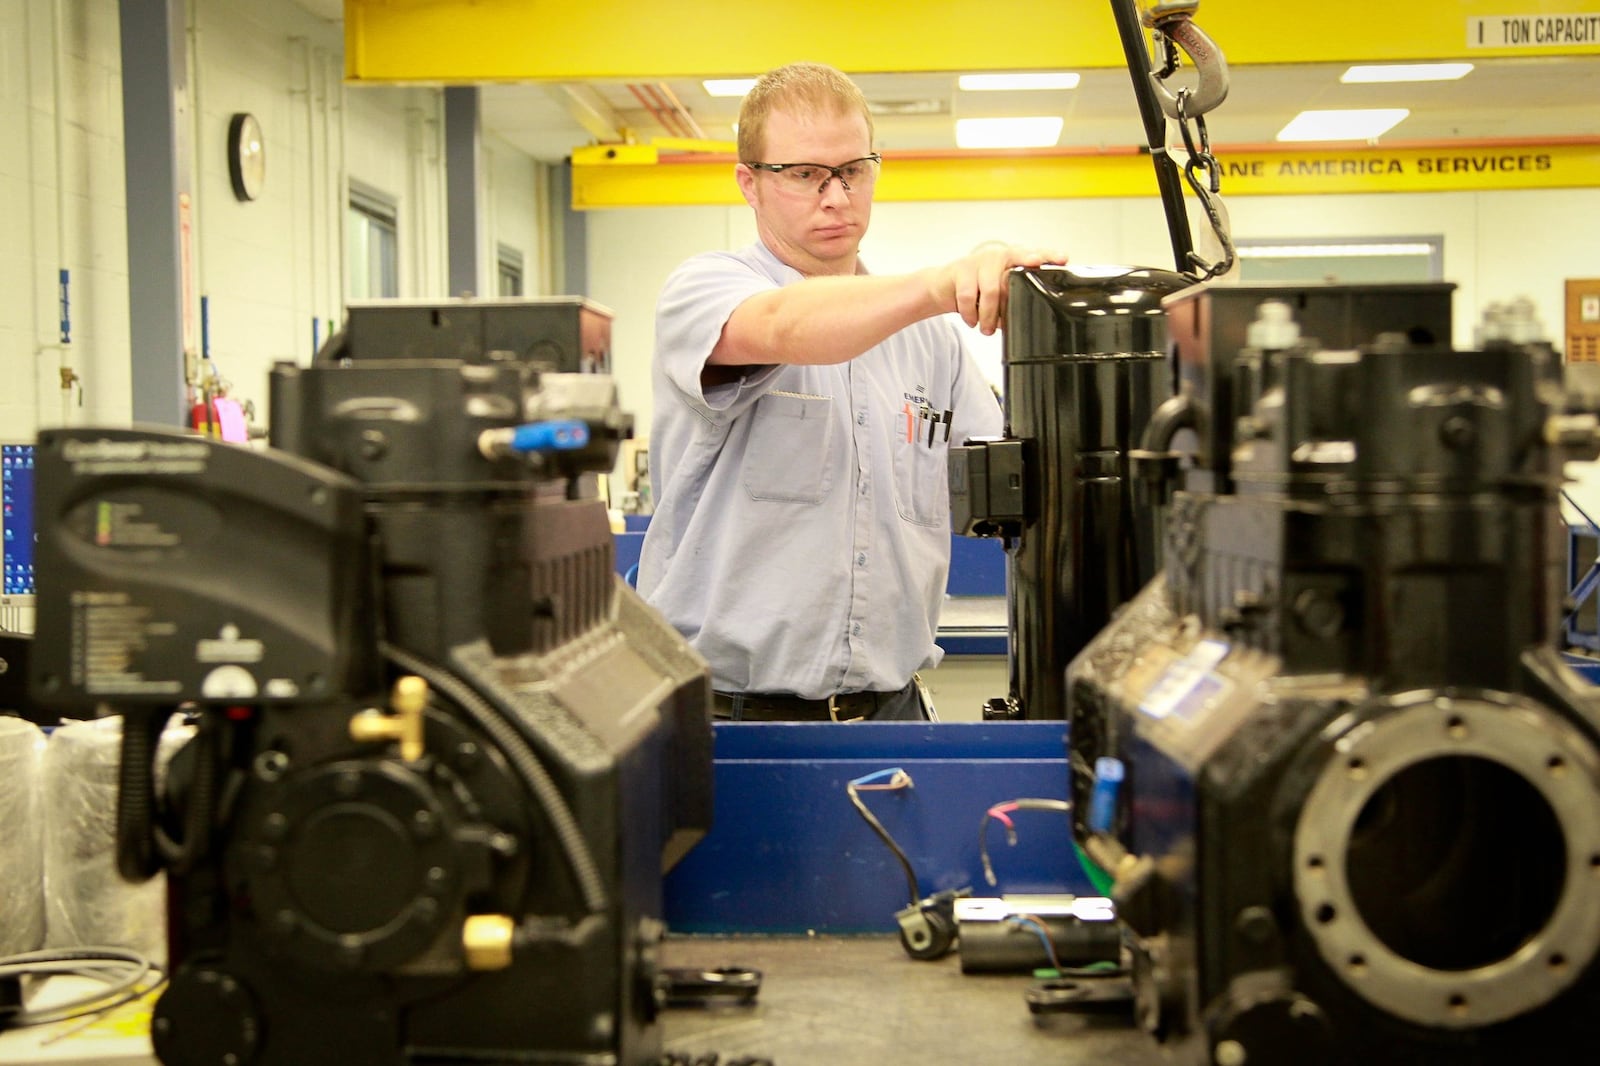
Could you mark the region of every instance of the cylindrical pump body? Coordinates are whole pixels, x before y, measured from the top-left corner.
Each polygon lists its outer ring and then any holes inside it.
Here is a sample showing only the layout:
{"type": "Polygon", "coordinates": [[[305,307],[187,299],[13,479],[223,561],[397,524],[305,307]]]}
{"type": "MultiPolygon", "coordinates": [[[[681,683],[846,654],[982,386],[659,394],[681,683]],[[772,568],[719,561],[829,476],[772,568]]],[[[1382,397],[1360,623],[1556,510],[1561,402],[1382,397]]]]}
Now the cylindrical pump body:
{"type": "Polygon", "coordinates": [[[1135,491],[1128,453],[1138,447],[1153,410],[1173,393],[1161,298],[1192,283],[1182,275],[1167,271],[1118,267],[1046,267],[1012,272],[1004,347],[1006,434],[1023,442],[1026,518],[1008,556],[1011,693],[1026,719],[1057,719],[1066,717],[1063,678],[1071,659],[1156,572],[1156,509],[1135,491]]]}

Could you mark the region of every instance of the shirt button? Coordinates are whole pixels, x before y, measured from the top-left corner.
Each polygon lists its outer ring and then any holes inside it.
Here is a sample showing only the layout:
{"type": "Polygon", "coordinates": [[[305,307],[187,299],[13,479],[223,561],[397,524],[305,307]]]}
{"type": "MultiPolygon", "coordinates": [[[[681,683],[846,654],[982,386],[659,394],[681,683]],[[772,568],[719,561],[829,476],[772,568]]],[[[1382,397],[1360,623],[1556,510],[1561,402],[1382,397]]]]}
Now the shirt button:
{"type": "Polygon", "coordinates": [[[858,414],[857,421],[856,419],[857,425],[864,426],[866,421],[866,417],[865,414],[858,414]]]}
{"type": "Polygon", "coordinates": [[[852,635],[859,636],[861,631],[861,626],[858,622],[852,626],[852,635]]]}
{"type": "Polygon", "coordinates": [[[863,567],[866,563],[866,557],[865,553],[859,553],[856,558],[856,564],[863,567]]]}

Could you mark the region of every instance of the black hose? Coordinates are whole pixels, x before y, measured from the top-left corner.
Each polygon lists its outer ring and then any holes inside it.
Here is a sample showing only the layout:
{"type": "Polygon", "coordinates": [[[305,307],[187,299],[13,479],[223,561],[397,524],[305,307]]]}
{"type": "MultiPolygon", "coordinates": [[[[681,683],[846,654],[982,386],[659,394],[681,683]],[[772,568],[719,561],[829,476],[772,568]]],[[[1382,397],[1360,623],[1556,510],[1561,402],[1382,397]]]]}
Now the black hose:
{"type": "Polygon", "coordinates": [[[156,854],[153,833],[154,815],[153,720],[157,723],[164,721],[166,715],[143,710],[130,710],[124,714],[119,758],[115,848],[117,869],[123,879],[132,883],[141,883],[150,879],[160,868],[156,854]]]}
{"type": "Polygon", "coordinates": [[[1165,399],[1152,414],[1141,439],[1141,451],[1151,453],[1163,453],[1170,450],[1171,442],[1179,431],[1186,428],[1198,430],[1198,409],[1191,392],[1181,391],[1165,399]]]}
{"type": "MultiPolygon", "coordinates": [[[[202,713],[198,719],[196,735],[190,743],[194,756],[189,794],[187,800],[182,841],[175,842],[155,823],[152,833],[157,850],[166,867],[174,874],[183,875],[191,872],[208,851],[214,815],[217,808],[217,725],[213,713],[202,713]]],[[[151,741],[158,751],[162,730],[157,730],[151,741]]]]}

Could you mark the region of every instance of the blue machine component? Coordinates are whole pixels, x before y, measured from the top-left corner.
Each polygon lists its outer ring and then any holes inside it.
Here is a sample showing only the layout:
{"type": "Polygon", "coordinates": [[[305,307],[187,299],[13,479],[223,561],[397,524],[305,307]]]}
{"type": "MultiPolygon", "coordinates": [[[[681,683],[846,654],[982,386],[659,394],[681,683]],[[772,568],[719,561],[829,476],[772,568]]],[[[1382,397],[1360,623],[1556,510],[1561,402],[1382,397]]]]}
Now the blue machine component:
{"type": "Polygon", "coordinates": [[[512,450],[522,453],[580,449],[589,443],[589,430],[586,423],[576,420],[560,420],[524,424],[512,430],[509,445],[512,450]]]}
{"type": "Polygon", "coordinates": [[[563,419],[527,423],[514,427],[485,430],[478,435],[478,448],[483,455],[488,458],[581,450],[589,445],[591,436],[589,424],[579,419],[563,419]]]}
{"type": "MultiPolygon", "coordinates": [[[[849,803],[847,783],[896,767],[912,778],[912,788],[867,793],[870,809],[907,854],[924,894],[976,885],[982,880],[979,832],[988,809],[1018,797],[1066,799],[1066,723],[1057,721],[1000,723],[718,724],[714,725],[714,810],[711,833],[665,878],[665,916],[672,931],[688,933],[884,933],[898,931],[894,915],[906,904],[906,881],[896,858],[849,803]]],[[[1018,845],[990,851],[1001,892],[1096,894],[1073,855],[1070,821],[1065,815],[1034,811],[1018,819],[1018,845]]]]}
{"type": "Polygon", "coordinates": [[[1121,760],[1110,756],[1101,756],[1095,760],[1095,783],[1091,793],[1091,801],[1087,822],[1090,829],[1095,832],[1107,832],[1111,830],[1116,810],[1117,797],[1125,772],[1121,760]]]}

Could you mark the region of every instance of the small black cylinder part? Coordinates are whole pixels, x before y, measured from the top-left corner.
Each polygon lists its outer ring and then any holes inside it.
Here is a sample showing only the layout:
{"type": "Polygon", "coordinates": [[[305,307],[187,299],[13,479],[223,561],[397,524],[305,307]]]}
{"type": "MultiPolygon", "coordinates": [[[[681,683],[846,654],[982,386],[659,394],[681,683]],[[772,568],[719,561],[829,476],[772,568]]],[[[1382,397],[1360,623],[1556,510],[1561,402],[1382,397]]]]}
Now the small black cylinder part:
{"type": "Polygon", "coordinates": [[[1084,921],[1071,915],[960,922],[957,930],[962,972],[1026,972],[1058,965],[1063,968],[1077,968],[1099,963],[1116,963],[1120,957],[1121,932],[1115,921],[1084,921]],[[1044,931],[1056,956],[1053,963],[1045,942],[1044,931]]]}

